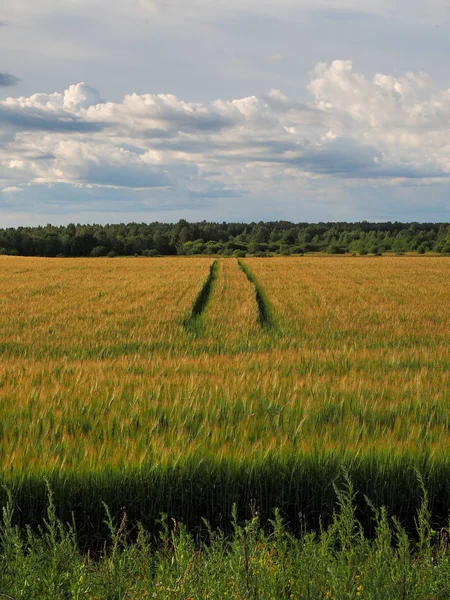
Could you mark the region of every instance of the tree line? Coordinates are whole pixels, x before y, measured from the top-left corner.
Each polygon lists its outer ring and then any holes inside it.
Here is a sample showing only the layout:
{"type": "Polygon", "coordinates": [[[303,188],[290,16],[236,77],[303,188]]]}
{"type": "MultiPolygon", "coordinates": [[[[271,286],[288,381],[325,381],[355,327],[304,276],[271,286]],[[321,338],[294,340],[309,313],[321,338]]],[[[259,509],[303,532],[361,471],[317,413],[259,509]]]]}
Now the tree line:
{"type": "Polygon", "coordinates": [[[450,255],[450,223],[355,222],[295,223],[285,221],[241,223],[196,222],[190,223],[183,219],[174,224],[156,222],[146,223],[74,225],[56,226],[49,224],[45,226],[8,228],[0,229],[0,254],[50,257],[125,256],[136,255],[140,256],[214,254],[242,256],[249,254],[259,256],[301,254],[315,252],[334,254],[371,254],[415,252],[422,254],[430,251],[450,255]]]}

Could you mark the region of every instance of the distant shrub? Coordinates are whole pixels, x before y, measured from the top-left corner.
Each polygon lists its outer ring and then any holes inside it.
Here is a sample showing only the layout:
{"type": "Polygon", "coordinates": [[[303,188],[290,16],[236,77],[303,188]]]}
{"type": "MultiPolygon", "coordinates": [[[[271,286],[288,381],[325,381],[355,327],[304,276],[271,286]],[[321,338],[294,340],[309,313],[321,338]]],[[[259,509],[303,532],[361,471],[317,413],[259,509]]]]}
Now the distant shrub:
{"type": "Polygon", "coordinates": [[[233,252],[233,256],[235,256],[237,258],[244,258],[246,256],[246,252],[242,250],[236,250],[233,252]]]}
{"type": "Polygon", "coordinates": [[[361,255],[365,255],[364,256],[368,254],[368,250],[364,248],[362,248],[359,250],[359,254],[361,255]]]}
{"type": "Polygon", "coordinates": [[[263,253],[268,250],[269,246],[267,243],[259,243],[253,242],[248,245],[248,251],[252,254],[256,255],[256,253],[263,253]]]}
{"type": "Polygon", "coordinates": [[[107,255],[108,251],[106,247],[102,246],[97,246],[93,248],[90,254],[91,257],[102,257],[107,255]]]}
{"type": "Polygon", "coordinates": [[[112,250],[108,252],[107,255],[109,258],[113,258],[117,256],[117,253],[113,250],[112,250]]]}
{"type": "Polygon", "coordinates": [[[345,249],[336,244],[332,244],[328,246],[327,251],[330,254],[343,254],[345,253],[345,249]]]}
{"type": "Polygon", "coordinates": [[[160,256],[159,251],[153,248],[151,249],[147,249],[142,252],[142,255],[148,257],[153,257],[160,256]]]}
{"type": "Polygon", "coordinates": [[[7,249],[3,247],[4,248],[0,248],[0,255],[6,255],[8,254],[8,250],[7,249]]]}

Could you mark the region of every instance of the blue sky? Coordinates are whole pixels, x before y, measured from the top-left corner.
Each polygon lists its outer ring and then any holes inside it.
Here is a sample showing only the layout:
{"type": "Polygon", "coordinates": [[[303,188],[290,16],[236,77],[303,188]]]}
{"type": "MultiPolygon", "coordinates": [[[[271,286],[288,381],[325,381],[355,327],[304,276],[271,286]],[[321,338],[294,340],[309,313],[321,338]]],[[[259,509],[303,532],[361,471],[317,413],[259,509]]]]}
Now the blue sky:
{"type": "Polygon", "coordinates": [[[0,9],[0,226],[77,222],[212,220],[387,220],[450,221],[450,75],[447,64],[450,53],[450,5],[445,1],[337,0],[128,0],[122,4],[101,0],[4,0],[0,9]]]}

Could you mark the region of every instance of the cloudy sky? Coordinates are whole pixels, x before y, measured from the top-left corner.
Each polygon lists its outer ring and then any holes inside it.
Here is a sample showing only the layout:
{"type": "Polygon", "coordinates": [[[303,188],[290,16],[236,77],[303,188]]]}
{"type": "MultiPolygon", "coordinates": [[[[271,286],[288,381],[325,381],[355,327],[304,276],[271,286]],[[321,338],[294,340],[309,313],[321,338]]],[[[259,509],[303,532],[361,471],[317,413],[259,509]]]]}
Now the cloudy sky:
{"type": "Polygon", "coordinates": [[[355,220],[450,221],[450,3],[446,0],[244,0],[62,0],[3,0],[0,6],[0,227],[52,223],[202,220],[237,221],[289,219],[294,221],[355,220]]]}

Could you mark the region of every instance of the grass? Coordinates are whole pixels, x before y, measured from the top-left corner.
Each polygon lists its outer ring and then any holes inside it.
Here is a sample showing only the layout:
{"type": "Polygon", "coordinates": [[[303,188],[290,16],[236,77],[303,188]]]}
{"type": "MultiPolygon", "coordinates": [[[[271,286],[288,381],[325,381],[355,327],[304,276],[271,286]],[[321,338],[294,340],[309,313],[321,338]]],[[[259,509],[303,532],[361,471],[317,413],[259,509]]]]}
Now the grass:
{"type": "Polygon", "coordinates": [[[432,531],[427,495],[422,485],[421,503],[415,516],[415,537],[411,538],[397,520],[388,518],[386,510],[369,503],[375,530],[372,540],[366,537],[357,516],[354,487],[346,475],[336,489],[338,503],[329,525],[316,533],[303,528],[299,536],[294,536],[277,509],[265,523],[255,511],[247,521],[239,522],[235,506],[232,510],[230,534],[226,535],[205,521],[193,537],[179,521],[161,516],[156,537],[148,532],[139,523],[133,532],[125,510],[117,520],[105,504],[104,519],[108,532],[108,542],[96,553],[80,549],[75,522],[67,524],[58,519],[53,494],[49,492],[46,513],[37,534],[30,529],[24,532],[14,524],[14,502],[11,495],[4,509],[0,530],[1,556],[0,591],[15,599],[62,600],[88,598],[99,600],[123,600],[135,598],[184,599],[190,598],[299,600],[304,598],[341,600],[351,598],[384,599],[447,599],[450,594],[450,561],[448,530],[432,531]]]}
{"type": "MultiPolygon", "coordinates": [[[[162,511],[194,530],[205,516],[216,527],[227,529],[233,503],[237,502],[240,519],[250,518],[252,505],[267,519],[275,505],[298,532],[301,512],[310,527],[317,527],[320,519],[330,524],[337,498],[333,485],[345,463],[357,488],[411,529],[421,496],[414,472],[421,472],[428,490],[433,526],[446,524],[450,499],[449,426],[450,320],[449,260],[432,257],[353,258],[349,257],[248,258],[240,261],[251,277],[245,276],[235,259],[188,258],[128,259],[47,259],[0,257],[0,482],[12,489],[17,507],[16,518],[19,523],[40,523],[47,499],[45,478],[51,483],[59,516],[66,523],[75,515],[79,540],[98,542],[106,536],[102,500],[116,516],[125,505],[131,522],[139,520],[152,532],[162,511]],[[261,327],[254,286],[258,286],[277,329],[261,327]],[[195,319],[201,323],[194,336],[183,324],[201,295],[204,300],[195,319]]],[[[371,510],[358,498],[358,517],[368,533],[373,533],[371,510]]]]}

